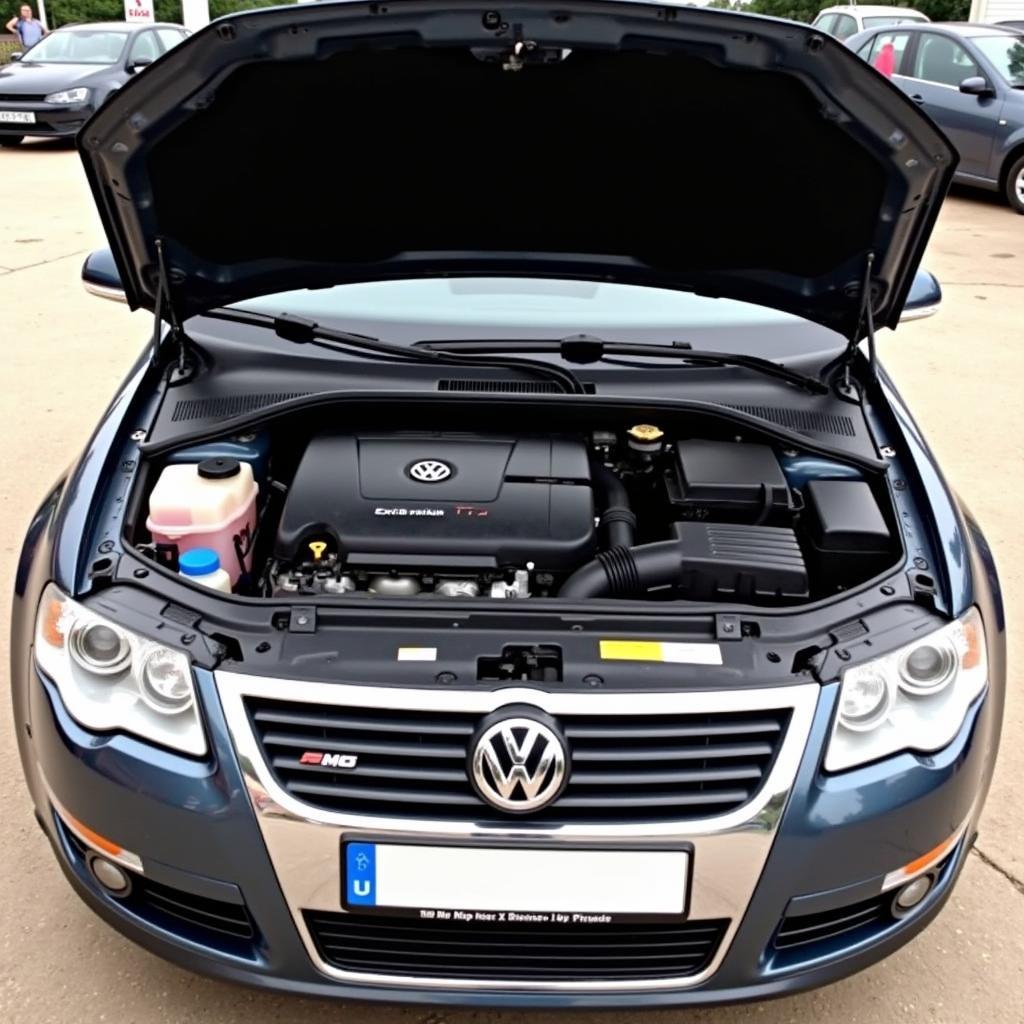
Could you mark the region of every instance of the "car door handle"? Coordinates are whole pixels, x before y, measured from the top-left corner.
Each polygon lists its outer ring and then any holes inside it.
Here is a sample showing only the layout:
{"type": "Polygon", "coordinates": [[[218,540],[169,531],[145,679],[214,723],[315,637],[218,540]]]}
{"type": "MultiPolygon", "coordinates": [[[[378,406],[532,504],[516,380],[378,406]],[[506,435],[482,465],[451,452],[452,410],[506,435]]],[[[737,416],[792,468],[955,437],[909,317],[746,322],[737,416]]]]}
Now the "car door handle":
{"type": "Polygon", "coordinates": [[[919,94],[914,94],[910,97],[914,102],[920,105],[924,104],[925,100],[923,96],[919,94]]]}

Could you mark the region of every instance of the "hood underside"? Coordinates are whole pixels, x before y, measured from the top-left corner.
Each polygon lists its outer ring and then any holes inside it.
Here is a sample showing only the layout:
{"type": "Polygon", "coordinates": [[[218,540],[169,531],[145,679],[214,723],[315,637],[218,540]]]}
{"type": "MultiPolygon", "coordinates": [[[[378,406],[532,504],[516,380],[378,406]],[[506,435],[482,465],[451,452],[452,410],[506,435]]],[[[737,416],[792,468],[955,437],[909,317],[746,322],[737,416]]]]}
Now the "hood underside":
{"type": "Polygon", "coordinates": [[[163,246],[171,301],[179,317],[285,289],[404,277],[451,275],[551,276],[629,282],[742,299],[791,312],[853,336],[860,334],[859,297],[869,255],[873,253],[872,294],[876,323],[895,325],[957,160],[941,133],[886,79],[840,44],[801,25],[720,12],[642,3],[519,3],[502,9],[454,0],[404,0],[398,4],[317,3],[251,12],[216,21],[120,89],[78,137],[83,158],[131,306],[155,308],[159,286],[158,247],[163,246]]]}

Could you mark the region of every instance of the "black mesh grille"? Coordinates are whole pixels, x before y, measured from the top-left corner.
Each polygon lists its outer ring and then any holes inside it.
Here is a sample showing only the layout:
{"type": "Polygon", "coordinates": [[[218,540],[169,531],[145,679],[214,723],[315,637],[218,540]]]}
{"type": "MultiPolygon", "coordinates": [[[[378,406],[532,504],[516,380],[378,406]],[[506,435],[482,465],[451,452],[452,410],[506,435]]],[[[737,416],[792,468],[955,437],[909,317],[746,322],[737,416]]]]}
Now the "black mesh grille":
{"type": "Polygon", "coordinates": [[[173,423],[196,420],[219,420],[231,418],[306,396],[309,392],[283,392],[281,393],[247,394],[196,399],[179,399],[175,404],[171,419],[173,423]]]}
{"type": "MultiPolygon", "coordinates": [[[[265,758],[280,784],[296,798],[327,809],[389,816],[508,821],[507,815],[482,801],[473,790],[466,772],[467,748],[481,718],[475,714],[353,708],[249,698],[246,704],[265,758]],[[302,761],[304,752],[357,755],[358,765],[350,771],[302,761]]],[[[781,744],[789,718],[789,710],[691,715],[623,716],[562,716],[560,720],[570,748],[571,773],[565,792],[549,807],[530,815],[530,821],[616,822],[684,820],[726,813],[748,802],[758,792],[781,744]]]]}
{"type": "Polygon", "coordinates": [[[729,408],[763,419],[805,434],[830,434],[852,438],[856,433],[853,419],[849,416],[824,413],[818,411],[794,409],[786,407],[772,407],[756,405],[730,405],[729,408]]]}
{"type": "Polygon", "coordinates": [[[554,381],[488,380],[480,380],[469,378],[441,379],[438,384],[438,391],[457,392],[518,393],[562,393],[562,388],[554,381]]]}
{"type": "Polygon", "coordinates": [[[714,957],[728,922],[719,920],[660,924],[573,926],[510,924],[499,927],[307,911],[304,917],[322,959],[335,967],[349,971],[406,976],[506,980],[571,981],[637,980],[684,977],[701,972],[714,957]]]}

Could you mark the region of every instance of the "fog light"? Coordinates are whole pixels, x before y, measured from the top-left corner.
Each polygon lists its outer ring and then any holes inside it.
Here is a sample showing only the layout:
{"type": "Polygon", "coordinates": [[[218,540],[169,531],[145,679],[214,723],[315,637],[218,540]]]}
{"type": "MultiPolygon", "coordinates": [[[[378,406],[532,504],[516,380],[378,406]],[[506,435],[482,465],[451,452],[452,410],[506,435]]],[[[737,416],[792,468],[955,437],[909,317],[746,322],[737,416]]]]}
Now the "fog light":
{"type": "Polygon", "coordinates": [[[94,878],[106,891],[115,896],[124,896],[132,886],[129,874],[115,863],[99,856],[91,856],[88,861],[88,866],[94,878]]]}
{"type": "Polygon", "coordinates": [[[907,912],[921,903],[932,889],[934,882],[933,875],[922,875],[898,890],[894,899],[894,909],[898,912],[907,912]]]}

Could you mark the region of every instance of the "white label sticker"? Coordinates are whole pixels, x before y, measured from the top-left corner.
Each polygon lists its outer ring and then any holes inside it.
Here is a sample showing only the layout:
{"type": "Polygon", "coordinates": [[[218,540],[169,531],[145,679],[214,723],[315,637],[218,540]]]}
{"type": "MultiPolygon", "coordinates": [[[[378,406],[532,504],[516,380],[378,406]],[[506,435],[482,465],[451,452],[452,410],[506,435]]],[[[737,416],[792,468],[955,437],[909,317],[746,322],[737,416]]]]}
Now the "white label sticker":
{"type": "Polygon", "coordinates": [[[431,647],[402,647],[398,649],[397,660],[402,661],[427,662],[433,662],[437,660],[437,648],[431,647]]]}

